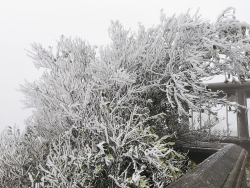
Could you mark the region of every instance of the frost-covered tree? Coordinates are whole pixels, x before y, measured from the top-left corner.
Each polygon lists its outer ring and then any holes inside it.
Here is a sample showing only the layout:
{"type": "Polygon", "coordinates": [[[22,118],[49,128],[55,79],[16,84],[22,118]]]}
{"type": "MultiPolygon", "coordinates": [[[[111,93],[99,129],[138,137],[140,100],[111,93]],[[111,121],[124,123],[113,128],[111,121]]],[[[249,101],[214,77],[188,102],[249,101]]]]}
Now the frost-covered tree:
{"type": "MultiPolygon", "coordinates": [[[[17,139],[26,144],[27,151],[23,151],[20,157],[28,156],[29,160],[37,160],[37,162],[25,163],[26,174],[22,176],[28,184],[22,183],[9,167],[8,157],[1,157],[0,162],[1,166],[0,177],[5,187],[26,187],[38,185],[45,187],[164,187],[183,174],[187,169],[186,165],[187,157],[173,149],[175,142],[182,138],[182,135],[192,131],[189,127],[188,118],[190,109],[197,111],[210,111],[210,107],[220,104],[238,106],[223,99],[216,98],[217,93],[210,91],[201,80],[219,74],[231,75],[239,78],[240,83],[250,76],[249,69],[250,40],[247,32],[250,28],[248,24],[240,22],[230,12],[233,8],[228,8],[220,15],[214,24],[202,19],[197,12],[193,17],[188,13],[177,16],[167,17],[161,11],[160,22],[158,26],[146,29],[140,24],[137,32],[131,32],[125,29],[118,21],[112,22],[109,31],[111,42],[108,46],[98,48],[100,52],[96,55],[96,49],[80,39],[61,37],[55,49],[51,47],[47,49],[37,44],[32,45],[33,51],[29,53],[37,68],[44,68],[44,73],[41,78],[33,83],[27,83],[21,87],[21,91],[26,95],[25,106],[33,109],[33,115],[27,122],[26,136],[20,135],[17,139]],[[43,151],[39,153],[28,150],[34,146],[35,151],[43,151]],[[11,184],[11,178],[17,180],[11,184]]],[[[13,147],[13,152],[20,152],[18,144],[13,147]]],[[[11,155],[5,152],[0,156],[11,155]]],[[[13,136],[1,139],[13,139],[13,136]]],[[[25,166],[19,166],[20,171],[25,166]]]]}

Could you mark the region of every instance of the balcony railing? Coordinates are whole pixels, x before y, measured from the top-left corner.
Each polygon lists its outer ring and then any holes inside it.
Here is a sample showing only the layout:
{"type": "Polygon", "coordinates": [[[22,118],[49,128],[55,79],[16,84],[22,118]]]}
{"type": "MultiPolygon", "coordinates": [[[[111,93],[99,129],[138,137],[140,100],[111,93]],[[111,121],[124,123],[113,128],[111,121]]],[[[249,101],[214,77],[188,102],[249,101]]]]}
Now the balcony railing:
{"type": "MultiPolygon", "coordinates": [[[[216,109],[213,110],[218,110],[224,117],[223,124],[224,122],[224,128],[226,131],[228,137],[230,133],[230,124],[234,123],[231,126],[235,126],[237,127],[233,135],[243,139],[248,139],[249,137],[248,117],[247,110],[243,108],[240,108],[240,112],[239,114],[233,113],[232,108],[228,106],[222,107],[218,106],[218,108],[222,108],[220,110],[216,109]]],[[[238,83],[212,83],[208,84],[208,88],[212,90],[212,91],[216,91],[220,90],[224,92],[223,93],[221,92],[219,96],[220,97],[228,96],[227,97],[230,102],[236,102],[241,105],[247,106],[247,99],[250,98],[250,81],[246,81],[241,84],[237,82],[238,83]]],[[[190,112],[192,113],[191,117],[193,118],[190,120],[192,125],[194,125],[194,118],[196,114],[196,116],[198,120],[195,125],[201,127],[206,123],[204,119],[210,120],[210,114],[203,112],[190,112]]]]}

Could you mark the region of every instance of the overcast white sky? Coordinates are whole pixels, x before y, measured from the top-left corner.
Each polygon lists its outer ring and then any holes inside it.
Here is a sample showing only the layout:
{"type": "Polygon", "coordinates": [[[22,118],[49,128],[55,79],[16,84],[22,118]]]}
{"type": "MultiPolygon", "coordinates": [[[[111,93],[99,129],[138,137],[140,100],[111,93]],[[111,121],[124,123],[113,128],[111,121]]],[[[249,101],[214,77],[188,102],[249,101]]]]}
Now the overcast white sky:
{"type": "Polygon", "coordinates": [[[204,18],[208,18],[211,22],[215,22],[218,15],[226,8],[231,6],[236,8],[236,16],[240,21],[244,21],[250,24],[250,14],[249,10],[250,4],[249,0],[190,0],[98,0],[0,0],[0,84],[1,88],[0,97],[0,132],[4,127],[18,125],[22,130],[24,127],[24,119],[31,115],[31,110],[22,110],[22,105],[20,101],[24,97],[21,93],[17,91],[19,84],[23,84],[25,79],[29,81],[33,81],[39,78],[40,72],[32,65],[32,60],[27,57],[25,49],[30,50],[30,44],[36,42],[41,44],[45,47],[49,46],[54,46],[61,35],[74,37],[76,36],[88,41],[92,45],[104,45],[109,43],[109,39],[107,31],[111,20],[118,20],[123,24],[125,28],[137,29],[138,21],[147,27],[159,24],[160,11],[162,8],[167,16],[171,16],[175,13],[177,14],[184,13],[191,7],[191,13],[195,13],[200,6],[200,12],[204,18]]]}

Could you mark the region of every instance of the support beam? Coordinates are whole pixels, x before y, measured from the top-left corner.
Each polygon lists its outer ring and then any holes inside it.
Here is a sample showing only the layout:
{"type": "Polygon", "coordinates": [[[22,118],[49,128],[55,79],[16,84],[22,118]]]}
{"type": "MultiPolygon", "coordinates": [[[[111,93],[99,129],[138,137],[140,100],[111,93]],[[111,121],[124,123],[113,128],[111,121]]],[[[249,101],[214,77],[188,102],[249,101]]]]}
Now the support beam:
{"type": "MultiPolygon", "coordinates": [[[[238,137],[241,138],[247,138],[249,137],[248,124],[248,120],[246,110],[242,108],[240,108],[240,114],[237,115],[237,123],[238,137]]],[[[237,90],[236,91],[236,101],[238,104],[246,106],[247,102],[245,89],[239,89],[237,90]]]]}

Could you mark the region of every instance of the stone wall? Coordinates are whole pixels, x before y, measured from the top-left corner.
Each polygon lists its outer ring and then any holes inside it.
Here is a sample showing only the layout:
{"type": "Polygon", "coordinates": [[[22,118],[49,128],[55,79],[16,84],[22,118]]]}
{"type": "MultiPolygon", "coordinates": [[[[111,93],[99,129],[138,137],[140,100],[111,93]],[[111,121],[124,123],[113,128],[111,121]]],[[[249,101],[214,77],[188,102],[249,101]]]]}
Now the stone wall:
{"type": "Polygon", "coordinates": [[[198,152],[199,150],[205,152],[216,152],[202,162],[196,167],[182,177],[177,180],[167,187],[174,188],[219,188],[223,187],[232,188],[236,188],[247,187],[246,182],[246,174],[245,167],[247,160],[248,152],[244,149],[234,144],[214,144],[215,147],[211,146],[211,143],[200,143],[200,146],[183,146],[187,148],[190,147],[190,150],[195,150],[198,152]]]}

